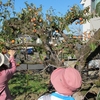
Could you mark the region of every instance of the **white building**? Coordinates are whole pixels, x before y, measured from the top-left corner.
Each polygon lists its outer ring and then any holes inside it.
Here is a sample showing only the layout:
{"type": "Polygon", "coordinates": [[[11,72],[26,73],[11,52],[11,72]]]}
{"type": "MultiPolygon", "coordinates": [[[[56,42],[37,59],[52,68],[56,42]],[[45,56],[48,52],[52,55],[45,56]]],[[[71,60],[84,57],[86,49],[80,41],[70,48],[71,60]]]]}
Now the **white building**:
{"type": "MultiPolygon", "coordinates": [[[[99,29],[100,27],[100,17],[96,17],[94,18],[93,18],[88,21],[84,24],[83,25],[83,34],[84,32],[83,37],[83,41],[87,41],[90,37],[91,39],[92,34],[93,36],[93,31],[95,31],[99,29]]],[[[81,0],[81,4],[83,5],[83,9],[89,6],[90,8],[90,13],[94,13],[95,14],[96,5],[100,2],[100,0],[81,0]]]]}

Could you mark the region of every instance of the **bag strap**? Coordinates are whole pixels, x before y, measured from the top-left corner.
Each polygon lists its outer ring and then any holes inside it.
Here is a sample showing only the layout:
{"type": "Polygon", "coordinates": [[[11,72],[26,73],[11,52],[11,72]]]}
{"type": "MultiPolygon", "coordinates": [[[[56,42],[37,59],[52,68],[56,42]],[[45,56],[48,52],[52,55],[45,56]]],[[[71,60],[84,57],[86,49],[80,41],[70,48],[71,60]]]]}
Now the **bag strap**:
{"type": "Polygon", "coordinates": [[[0,92],[0,96],[2,94],[5,89],[5,86],[0,92]]]}
{"type": "Polygon", "coordinates": [[[70,96],[67,96],[61,95],[55,92],[55,93],[50,94],[52,95],[59,98],[63,100],[74,100],[74,98],[70,96]]]}
{"type": "Polygon", "coordinates": [[[49,93],[48,95],[44,95],[43,98],[43,100],[51,100],[51,95],[49,93]]]}

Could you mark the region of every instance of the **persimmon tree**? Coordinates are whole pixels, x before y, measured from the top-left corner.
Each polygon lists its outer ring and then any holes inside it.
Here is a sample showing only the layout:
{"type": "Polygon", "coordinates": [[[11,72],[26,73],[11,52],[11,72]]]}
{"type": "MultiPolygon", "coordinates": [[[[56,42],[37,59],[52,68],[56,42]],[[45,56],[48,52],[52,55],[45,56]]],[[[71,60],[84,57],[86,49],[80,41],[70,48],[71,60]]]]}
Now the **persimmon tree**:
{"type": "MultiPolygon", "coordinates": [[[[64,16],[57,16],[54,11],[53,9],[49,9],[45,15],[43,14],[42,10],[42,6],[41,6],[37,8],[33,3],[29,4],[26,2],[25,1],[26,7],[27,8],[23,8],[21,12],[17,13],[14,13],[16,16],[11,17],[7,19],[8,18],[2,18],[4,19],[2,23],[3,23],[2,30],[2,34],[6,34],[6,38],[8,42],[6,43],[5,41],[5,45],[13,46],[14,47],[18,47],[18,44],[9,45],[12,43],[11,40],[19,36],[17,35],[22,35],[27,34],[32,36],[33,37],[34,44],[27,44],[28,45],[27,46],[30,45],[34,47],[39,48],[43,49],[44,52],[49,51],[51,55],[52,56],[50,56],[55,64],[61,64],[61,62],[57,58],[57,53],[59,53],[54,51],[59,51],[63,48],[66,49],[70,49],[66,51],[72,51],[69,53],[74,53],[74,46],[75,46],[74,40],[69,38],[64,32],[64,30],[70,31],[71,30],[67,27],[70,25],[75,22],[77,24],[81,24],[85,23],[85,22],[90,16],[88,15],[87,17],[87,13],[89,13],[89,7],[83,10],[80,9],[79,6],[75,5],[68,10],[64,16]],[[41,45],[37,45],[35,42],[36,38],[38,38],[39,36],[43,44],[41,45]],[[59,39],[59,35],[64,38],[62,42],[58,44],[57,42],[59,39]],[[51,42],[53,37],[57,38],[56,41],[51,44],[49,43],[51,42]],[[55,34],[59,34],[58,36],[55,34]],[[57,46],[54,45],[57,44],[57,46]]],[[[26,44],[21,44],[22,45],[26,46],[27,45],[26,44]]],[[[78,41],[77,38],[75,41],[78,41]]],[[[1,6],[3,5],[1,2],[1,6]]],[[[6,8],[5,6],[2,8],[6,8]]],[[[7,13],[5,12],[4,12],[5,14],[7,13]]],[[[41,49],[37,49],[39,50],[41,49]]]]}
{"type": "MultiPolygon", "coordinates": [[[[14,44],[14,39],[20,35],[22,35],[27,34],[32,36],[33,38],[34,43],[30,44],[27,44],[28,47],[30,45],[37,48],[37,50],[44,51],[44,52],[49,51],[54,62],[55,61],[58,65],[62,63],[58,60],[57,62],[57,53],[59,53],[54,51],[58,51],[62,50],[62,48],[66,50],[68,53],[72,53],[75,54],[75,49],[76,51],[75,45],[77,41],[82,43],[82,41],[71,39],[64,33],[64,30],[70,31],[69,26],[70,25],[74,23],[76,24],[80,24],[80,25],[84,23],[88,20],[93,17],[93,15],[89,13],[89,7],[86,8],[82,10],[76,5],[72,6],[68,11],[67,10],[64,16],[57,16],[54,11],[53,9],[49,9],[45,15],[43,14],[42,9],[42,4],[41,6],[37,8],[33,3],[29,4],[26,2],[25,1],[26,7],[27,8],[23,8],[21,12],[16,13],[14,10],[14,8],[13,1],[8,1],[7,3],[3,4],[3,2],[0,3],[1,11],[1,15],[0,19],[2,23],[1,36],[1,49],[5,46],[13,46],[10,48],[15,47],[20,47],[20,44],[16,44],[14,44]],[[36,44],[36,42],[35,42],[38,37],[41,39],[43,44],[41,45],[36,44]],[[58,44],[57,42],[59,39],[59,35],[64,38],[62,42],[58,44]],[[55,37],[55,42],[53,41],[52,43],[52,38],[55,37]],[[12,7],[12,12],[12,13],[10,13],[11,11],[8,9],[11,9],[12,7]],[[11,17],[12,14],[13,13],[13,17],[11,17]],[[54,45],[57,44],[57,46],[54,45]],[[59,34],[58,36],[56,35],[59,34]],[[5,42],[6,41],[8,42],[5,42]],[[12,44],[14,45],[11,45],[12,44]],[[43,50],[40,50],[41,49],[43,50]]],[[[26,44],[21,44],[22,45],[26,46],[26,44]]],[[[81,65],[84,66],[84,63],[81,65]]],[[[97,9],[96,11],[98,11],[97,9]]],[[[86,57],[85,58],[86,60],[86,57]]]]}
{"type": "Polygon", "coordinates": [[[0,51],[3,49],[7,42],[9,42],[9,37],[11,37],[12,36],[10,31],[12,30],[9,30],[8,25],[6,28],[5,25],[3,24],[4,22],[4,21],[8,20],[12,17],[10,16],[14,16],[15,15],[14,6],[14,1],[12,0],[8,0],[7,2],[3,3],[2,0],[0,2],[0,43],[1,47],[0,45],[0,51]],[[7,30],[6,32],[4,31],[7,30]]]}
{"type": "MultiPolygon", "coordinates": [[[[16,12],[12,9],[14,15],[12,18],[9,9],[10,9],[9,7],[13,8],[13,1],[8,1],[7,3],[3,4],[3,2],[0,3],[1,11],[1,17],[0,17],[2,21],[1,38],[2,41],[1,50],[4,46],[15,49],[20,49],[16,47],[20,47],[20,48],[24,46],[25,47],[31,46],[37,49],[40,58],[42,63],[44,61],[46,54],[49,56],[48,63],[53,63],[53,64],[58,66],[61,65],[64,60],[59,59],[59,53],[63,52],[67,52],[69,54],[73,54],[77,55],[76,52],[76,44],[77,42],[82,44],[82,40],[74,39],[72,38],[73,36],[68,37],[64,31],[64,30],[69,31],[71,31],[69,27],[69,25],[74,24],[72,23],[78,24],[82,24],[89,20],[89,19],[93,17],[93,15],[89,13],[89,7],[84,8],[86,9],[81,10],[79,6],[77,5],[72,6],[65,14],[64,16],[57,16],[53,9],[49,9],[45,15],[43,14],[42,9],[42,4],[41,6],[37,8],[33,3],[29,4],[26,2],[25,1],[26,7],[27,8],[23,8],[20,13],[19,11],[18,13],[16,12]],[[21,35],[25,35],[25,34],[29,35],[32,37],[33,41],[32,43],[28,43],[16,44],[15,41],[16,37],[20,36],[21,35]],[[37,37],[38,39],[39,37],[42,41],[42,44],[36,44],[37,37]],[[63,39],[61,42],[58,38],[63,37],[63,39]],[[45,56],[44,54],[41,58],[41,53],[42,53],[45,52],[45,56]],[[54,37],[54,41],[53,39],[54,37]],[[8,42],[5,42],[6,41],[8,42]]],[[[77,59],[80,58],[77,63],[80,66],[77,66],[81,68],[80,69],[84,67],[86,59],[87,59],[88,55],[91,50],[89,49],[87,50],[90,50],[87,55],[87,56],[82,56],[82,53],[84,54],[81,48],[81,51],[77,57],[77,59]],[[84,64],[82,59],[82,58],[84,59],[84,64]],[[81,55],[82,57],[78,57],[81,55]],[[80,67],[81,64],[82,67],[80,67]]],[[[37,61],[38,64],[40,61],[39,59],[39,62],[37,61]]],[[[79,52],[78,49],[77,52],[79,52]]],[[[84,51],[85,53],[85,48],[84,51]]]]}

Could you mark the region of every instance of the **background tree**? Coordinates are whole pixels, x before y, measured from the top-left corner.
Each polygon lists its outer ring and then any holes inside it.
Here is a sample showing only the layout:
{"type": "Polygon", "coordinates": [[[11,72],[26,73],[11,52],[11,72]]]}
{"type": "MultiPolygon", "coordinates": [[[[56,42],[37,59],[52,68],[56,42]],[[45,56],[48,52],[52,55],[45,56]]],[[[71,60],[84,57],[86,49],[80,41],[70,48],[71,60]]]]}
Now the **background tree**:
{"type": "MultiPolygon", "coordinates": [[[[64,16],[57,16],[52,8],[48,10],[46,14],[44,15],[43,16],[42,10],[42,6],[36,8],[34,4],[29,4],[25,2],[26,6],[26,8],[22,9],[22,11],[18,13],[14,13],[17,15],[15,17],[5,20],[4,21],[2,31],[6,34],[9,32],[11,32],[7,35],[7,40],[10,45],[11,43],[10,41],[16,37],[18,37],[18,35],[22,35],[27,34],[33,36],[31,37],[36,37],[32,40],[35,41],[36,38],[40,37],[43,43],[43,44],[38,46],[42,47],[45,52],[48,51],[49,51],[51,55],[50,61],[51,59],[56,62],[54,63],[57,65],[61,64],[60,60],[58,60],[56,55],[57,55],[55,51],[60,51],[64,46],[65,48],[63,49],[71,49],[66,51],[72,51],[68,53],[74,53],[74,50],[75,42],[70,42],[74,39],[69,40],[71,39],[65,35],[64,30],[70,31],[68,27],[68,26],[74,22],[76,22],[78,24],[83,24],[89,16],[87,16],[88,10],[89,12],[89,7],[85,8],[87,9],[82,10],[76,5],[75,5],[68,10],[64,16]],[[64,41],[69,41],[67,42],[62,42],[58,44],[59,39],[59,37],[63,37],[64,39],[64,41]],[[50,41],[51,43],[53,37],[55,37],[56,43],[54,43],[50,44],[50,41]],[[57,44],[57,45],[56,48],[54,44],[57,44]],[[6,29],[3,29],[5,27],[6,29]],[[55,35],[58,34],[60,35],[55,35]],[[71,48],[66,48],[69,47],[71,48]]],[[[31,45],[36,48],[38,45],[34,44],[31,45]]],[[[14,47],[15,45],[16,44],[12,45],[14,47]]],[[[79,40],[75,40],[76,42],[79,40]]],[[[25,45],[27,44],[23,44],[21,45],[25,45]]],[[[28,47],[28,44],[27,45],[28,47]]]]}

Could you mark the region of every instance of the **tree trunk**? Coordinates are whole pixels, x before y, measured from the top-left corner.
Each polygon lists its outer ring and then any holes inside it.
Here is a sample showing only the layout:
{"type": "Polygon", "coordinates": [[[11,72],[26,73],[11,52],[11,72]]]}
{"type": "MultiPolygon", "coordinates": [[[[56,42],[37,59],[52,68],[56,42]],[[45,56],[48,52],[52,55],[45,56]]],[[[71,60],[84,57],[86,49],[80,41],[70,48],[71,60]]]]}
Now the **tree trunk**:
{"type": "Polygon", "coordinates": [[[84,45],[82,47],[79,52],[78,50],[76,53],[78,60],[78,64],[77,62],[78,68],[80,71],[86,66],[88,62],[94,58],[99,52],[100,54],[100,41],[99,43],[100,39],[100,29],[97,29],[99,30],[95,32],[94,35],[95,36],[91,36],[93,37],[84,45]],[[90,47],[90,46],[92,43],[96,45],[97,47],[93,52],[90,47]]]}

